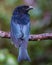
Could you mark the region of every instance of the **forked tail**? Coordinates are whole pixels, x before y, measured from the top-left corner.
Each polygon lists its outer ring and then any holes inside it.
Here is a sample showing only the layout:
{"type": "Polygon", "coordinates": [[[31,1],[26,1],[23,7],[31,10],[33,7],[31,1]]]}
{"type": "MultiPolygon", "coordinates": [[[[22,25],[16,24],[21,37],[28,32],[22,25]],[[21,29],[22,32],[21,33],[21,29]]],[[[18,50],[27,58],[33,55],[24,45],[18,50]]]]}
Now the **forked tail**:
{"type": "Polygon", "coordinates": [[[19,48],[19,53],[18,60],[19,62],[25,60],[29,61],[30,62],[31,61],[26,48],[20,47],[19,48]]]}

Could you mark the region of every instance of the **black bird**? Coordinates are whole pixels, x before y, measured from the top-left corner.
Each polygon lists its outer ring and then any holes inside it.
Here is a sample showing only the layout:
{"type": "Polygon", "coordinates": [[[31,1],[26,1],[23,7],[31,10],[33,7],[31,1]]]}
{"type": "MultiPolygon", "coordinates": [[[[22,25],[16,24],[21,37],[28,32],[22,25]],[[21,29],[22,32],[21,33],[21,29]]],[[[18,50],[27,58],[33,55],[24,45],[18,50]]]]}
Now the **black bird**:
{"type": "Polygon", "coordinates": [[[11,33],[11,38],[14,44],[18,49],[19,47],[19,51],[18,60],[19,62],[23,60],[24,60],[30,61],[30,58],[27,51],[27,47],[29,38],[30,30],[30,18],[28,12],[30,10],[34,8],[32,6],[22,5],[23,6],[19,6],[14,9],[11,20],[11,31],[10,35],[11,33]]]}

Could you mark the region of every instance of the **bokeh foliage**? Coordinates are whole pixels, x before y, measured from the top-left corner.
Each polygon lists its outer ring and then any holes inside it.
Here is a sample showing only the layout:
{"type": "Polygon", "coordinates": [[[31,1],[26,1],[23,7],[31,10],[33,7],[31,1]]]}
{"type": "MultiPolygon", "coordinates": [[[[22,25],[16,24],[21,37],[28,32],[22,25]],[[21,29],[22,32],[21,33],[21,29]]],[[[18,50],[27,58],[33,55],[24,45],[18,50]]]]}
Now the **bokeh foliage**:
{"type": "MultiPolygon", "coordinates": [[[[15,48],[15,46],[11,44],[11,40],[7,39],[4,39],[0,38],[0,65],[52,65],[52,40],[48,40],[36,41],[30,41],[28,45],[28,51],[31,58],[31,62],[30,63],[26,61],[22,62],[18,64],[17,59],[18,54],[18,50],[19,49],[15,48]]],[[[31,20],[31,32],[30,30],[31,34],[35,34],[48,32],[52,32],[52,0],[34,0],[33,3],[34,9],[30,11],[29,12],[31,20]],[[36,2],[36,7],[35,5],[36,2]]],[[[20,5],[23,4],[28,4],[24,1],[26,0],[0,0],[0,30],[6,31],[10,31],[10,22],[12,14],[13,11],[15,7],[20,5]]],[[[29,0],[28,0],[29,2],[31,1],[29,0]]],[[[30,3],[29,4],[30,6],[30,3]]]]}

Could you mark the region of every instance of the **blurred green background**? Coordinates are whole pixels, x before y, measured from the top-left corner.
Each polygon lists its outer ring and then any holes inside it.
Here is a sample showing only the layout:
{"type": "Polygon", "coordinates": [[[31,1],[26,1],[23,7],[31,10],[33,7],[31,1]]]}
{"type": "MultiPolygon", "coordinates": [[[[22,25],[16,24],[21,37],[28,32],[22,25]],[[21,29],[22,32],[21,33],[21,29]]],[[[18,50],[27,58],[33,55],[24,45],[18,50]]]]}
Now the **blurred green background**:
{"type": "MultiPolygon", "coordinates": [[[[33,10],[29,11],[30,16],[31,20],[31,28],[30,33],[33,34],[37,34],[41,33],[52,32],[52,0],[0,0],[0,30],[8,32],[10,31],[10,22],[12,14],[13,11],[15,7],[23,4],[30,5],[31,5],[35,8],[33,10]]],[[[15,48],[15,46],[11,44],[11,40],[10,39],[2,38],[4,39],[0,38],[0,65],[52,65],[52,40],[48,40],[36,41],[29,41],[28,48],[28,52],[31,58],[31,62],[24,61],[19,63],[18,64],[17,58],[18,54],[18,50],[19,49],[15,48]]]]}

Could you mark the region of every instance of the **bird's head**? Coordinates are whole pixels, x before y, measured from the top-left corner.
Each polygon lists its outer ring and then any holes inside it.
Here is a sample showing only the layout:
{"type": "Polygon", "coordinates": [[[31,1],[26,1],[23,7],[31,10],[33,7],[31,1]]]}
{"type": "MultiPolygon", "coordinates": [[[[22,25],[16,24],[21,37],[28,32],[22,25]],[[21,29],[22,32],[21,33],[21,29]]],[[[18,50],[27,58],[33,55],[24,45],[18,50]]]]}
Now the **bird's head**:
{"type": "Polygon", "coordinates": [[[23,6],[18,6],[17,9],[18,12],[21,13],[28,13],[29,9],[30,10],[34,8],[32,6],[22,5],[23,6]]]}

